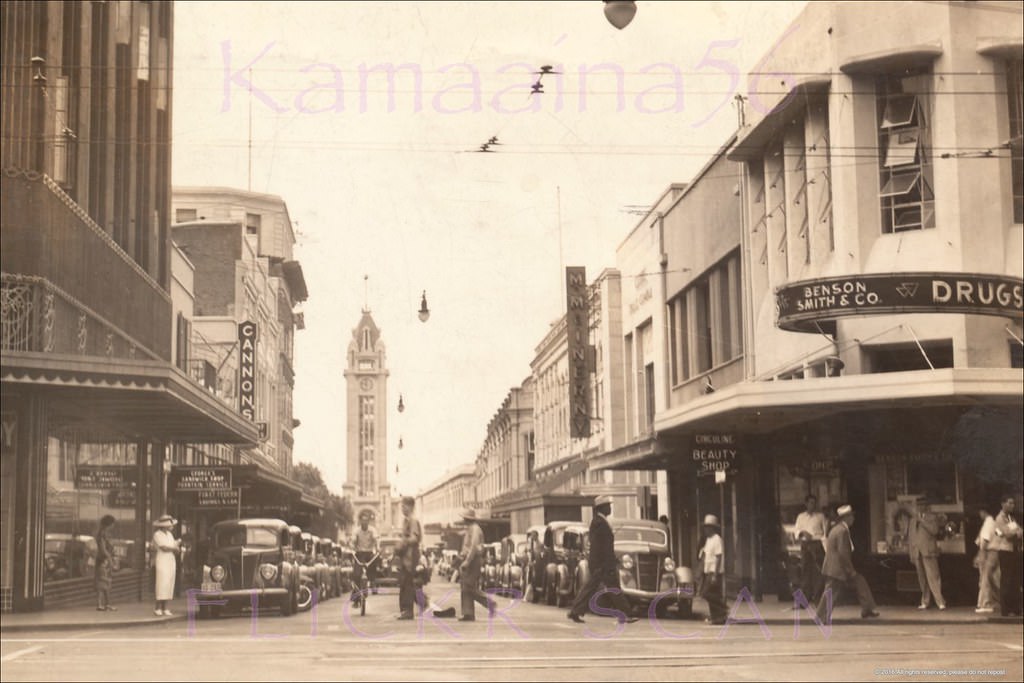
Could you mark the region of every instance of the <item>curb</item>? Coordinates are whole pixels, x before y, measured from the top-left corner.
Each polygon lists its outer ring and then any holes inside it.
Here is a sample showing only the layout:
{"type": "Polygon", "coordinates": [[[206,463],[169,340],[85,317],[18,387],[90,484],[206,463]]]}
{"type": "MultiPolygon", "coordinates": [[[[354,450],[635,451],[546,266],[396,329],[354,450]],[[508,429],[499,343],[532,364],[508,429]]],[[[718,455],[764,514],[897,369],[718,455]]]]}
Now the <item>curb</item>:
{"type": "Polygon", "coordinates": [[[13,624],[0,626],[0,637],[12,633],[37,632],[64,631],[94,629],[117,629],[141,626],[152,626],[186,621],[186,615],[176,615],[172,617],[154,617],[145,619],[93,622],[61,622],[39,623],[27,623],[13,624]]]}

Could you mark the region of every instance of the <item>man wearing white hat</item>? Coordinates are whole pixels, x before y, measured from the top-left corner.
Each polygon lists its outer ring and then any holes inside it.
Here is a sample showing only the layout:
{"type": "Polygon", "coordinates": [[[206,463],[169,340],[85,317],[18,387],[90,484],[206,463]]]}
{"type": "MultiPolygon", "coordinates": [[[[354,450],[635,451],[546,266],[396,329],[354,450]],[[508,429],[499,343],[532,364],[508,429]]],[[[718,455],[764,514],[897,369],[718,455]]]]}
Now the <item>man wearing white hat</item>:
{"type": "Polygon", "coordinates": [[[720,524],[718,518],[712,514],[706,514],[703,521],[705,542],[698,554],[698,558],[702,563],[703,572],[698,593],[708,603],[709,615],[705,621],[709,624],[724,624],[727,616],[727,607],[722,594],[724,570],[724,551],[722,539],[720,535],[720,524]]]}
{"type": "Polygon", "coordinates": [[[618,565],[614,550],[614,533],[607,519],[611,515],[612,501],[610,496],[596,496],[593,507],[593,516],[589,529],[589,539],[590,545],[588,559],[591,574],[588,581],[578,594],[566,617],[577,623],[583,623],[582,616],[590,606],[591,599],[601,590],[608,590],[612,597],[612,605],[623,615],[618,618],[619,623],[632,623],[638,620],[634,617],[629,616],[630,608],[628,601],[622,593],[618,573],[618,565]]]}
{"type": "Polygon", "coordinates": [[[825,623],[831,623],[831,607],[839,602],[843,589],[851,586],[856,591],[862,618],[870,618],[879,616],[871,590],[863,576],[857,572],[852,563],[853,544],[850,534],[850,527],[854,521],[854,513],[851,505],[842,505],[836,510],[839,521],[829,532],[826,543],[826,552],[822,573],[826,579],[825,589],[817,608],[818,619],[825,623]]]}
{"type": "Polygon", "coordinates": [[[462,512],[462,518],[466,527],[464,534],[462,548],[458,556],[461,588],[461,603],[462,615],[459,621],[475,621],[475,603],[478,602],[488,608],[489,615],[493,616],[496,608],[493,600],[480,589],[479,585],[482,560],[482,546],[484,542],[483,532],[477,521],[476,511],[472,508],[467,507],[462,512]]]}

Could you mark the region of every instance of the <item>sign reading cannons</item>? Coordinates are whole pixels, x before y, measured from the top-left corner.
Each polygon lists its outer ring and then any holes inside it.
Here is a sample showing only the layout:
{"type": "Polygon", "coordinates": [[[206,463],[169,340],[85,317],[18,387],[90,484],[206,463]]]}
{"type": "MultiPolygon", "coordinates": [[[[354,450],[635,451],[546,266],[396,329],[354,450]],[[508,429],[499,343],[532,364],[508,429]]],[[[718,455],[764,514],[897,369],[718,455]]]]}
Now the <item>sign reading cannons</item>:
{"type": "Polygon", "coordinates": [[[169,492],[177,493],[211,491],[222,491],[232,488],[232,472],[230,467],[178,467],[172,469],[168,478],[168,486],[169,492]]]}
{"type": "Polygon", "coordinates": [[[819,332],[818,323],[856,315],[912,313],[958,313],[1003,316],[1020,318],[1024,313],[1024,280],[1008,276],[961,273],[902,273],[898,274],[871,274],[796,282],[777,289],[776,298],[779,328],[798,332],[819,332]]]}

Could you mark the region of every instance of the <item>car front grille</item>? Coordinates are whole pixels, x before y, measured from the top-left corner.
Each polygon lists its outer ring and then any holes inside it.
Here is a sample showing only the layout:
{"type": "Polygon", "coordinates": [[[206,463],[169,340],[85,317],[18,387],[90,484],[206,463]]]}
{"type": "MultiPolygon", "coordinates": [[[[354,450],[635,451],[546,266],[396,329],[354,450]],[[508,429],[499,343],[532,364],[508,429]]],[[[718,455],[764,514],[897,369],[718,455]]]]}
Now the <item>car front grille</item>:
{"type": "Polygon", "coordinates": [[[658,556],[653,554],[646,554],[640,553],[637,558],[638,574],[638,588],[647,591],[658,591],[658,556]]]}

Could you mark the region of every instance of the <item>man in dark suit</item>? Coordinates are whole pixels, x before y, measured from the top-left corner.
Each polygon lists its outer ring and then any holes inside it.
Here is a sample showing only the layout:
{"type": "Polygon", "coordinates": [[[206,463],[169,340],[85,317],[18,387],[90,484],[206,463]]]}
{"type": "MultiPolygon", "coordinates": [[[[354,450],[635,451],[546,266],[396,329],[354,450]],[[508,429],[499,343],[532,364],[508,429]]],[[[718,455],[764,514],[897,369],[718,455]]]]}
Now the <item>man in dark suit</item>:
{"type": "Polygon", "coordinates": [[[861,618],[871,618],[879,616],[871,590],[863,576],[857,572],[852,563],[853,544],[850,534],[850,528],[854,521],[854,512],[850,505],[842,505],[837,510],[839,522],[832,527],[827,537],[825,557],[822,573],[826,580],[825,587],[817,608],[817,614],[820,622],[831,623],[831,606],[839,603],[840,596],[844,588],[852,587],[856,592],[861,609],[861,618]]]}
{"type": "Polygon", "coordinates": [[[578,594],[567,616],[576,623],[583,623],[582,616],[588,608],[592,597],[602,590],[610,589],[613,606],[623,614],[618,620],[622,623],[633,623],[638,619],[628,616],[630,609],[628,601],[621,591],[618,573],[618,565],[614,550],[614,534],[607,519],[611,515],[612,499],[608,496],[598,496],[595,500],[593,508],[593,517],[589,529],[589,540],[590,546],[588,560],[591,574],[588,581],[578,594]]]}

